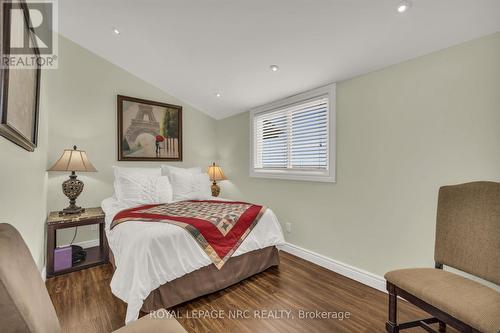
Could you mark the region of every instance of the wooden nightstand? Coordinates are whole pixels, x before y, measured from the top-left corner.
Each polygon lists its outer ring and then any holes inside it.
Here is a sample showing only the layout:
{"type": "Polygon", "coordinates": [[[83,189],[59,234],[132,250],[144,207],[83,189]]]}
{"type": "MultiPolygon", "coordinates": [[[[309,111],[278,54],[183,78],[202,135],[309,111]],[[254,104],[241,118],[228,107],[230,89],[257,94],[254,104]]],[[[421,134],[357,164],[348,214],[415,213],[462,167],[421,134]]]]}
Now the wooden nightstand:
{"type": "Polygon", "coordinates": [[[59,215],[59,212],[51,212],[47,221],[47,278],[79,270],[86,268],[103,264],[108,263],[108,249],[107,240],[105,236],[105,215],[101,208],[87,208],[83,213],[72,215],[59,215]],[[99,224],[99,237],[100,245],[94,247],[86,248],[87,256],[85,260],[80,263],[74,265],[70,268],[56,272],[54,272],[54,252],[57,242],[57,230],[60,229],[84,226],[93,224],[99,224]]]}

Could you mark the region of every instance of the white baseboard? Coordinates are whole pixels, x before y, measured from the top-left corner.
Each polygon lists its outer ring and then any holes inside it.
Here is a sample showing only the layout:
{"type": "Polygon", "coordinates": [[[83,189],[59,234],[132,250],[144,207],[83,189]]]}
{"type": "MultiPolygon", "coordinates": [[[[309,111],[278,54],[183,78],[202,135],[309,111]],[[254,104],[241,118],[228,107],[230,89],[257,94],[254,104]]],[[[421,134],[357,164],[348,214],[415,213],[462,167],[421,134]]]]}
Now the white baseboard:
{"type": "MultiPolygon", "coordinates": [[[[99,246],[99,239],[95,239],[91,240],[85,241],[73,243],[73,245],[77,245],[82,247],[83,248],[88,248],[92,247],[99,246]]],[[[65,245],[58,246],[61,247],[69,246],[69,244],[65,245]]]]}
{"type": "MultiPolygon", "coordinates": [[[[311,251],[290,243],[286,243],[278,248],[280,249],[301,258],[354,280],[373,288],[386,293],[386,282],[384,278],[364,270],[341,262],[311,251]]],[[[73,245],[78,245],[84,248],[94,247],[99,245],[99,239],[95,239],[76,243],[73,245]]],[[[45,278],[45,267],[42,271],[42,277],[45,278]]]]}
{"type": "Polygon", "coordinates": [[[43,281],[45,282],[46,280],[46,266],[44,266],[41,271],[41,276],[43,281]]]}
{"type": "Polygon", "coordinates": [[[92,247],[99,246],[99,239],[92,239],[94,240],[83,241],[78,243],[74,243],[74,245],[78,245],[82,247],[83,248],[88,248],[92,247]]]}
{"type": "Polygon", "coordinates": [[[386,292],[386,282],[384,278],[359,268],[354,267],[311,251],[290,243],[286,243],[279,247],[279,249],[294,255],[308,261],[347,277],[373,288],[381,291],[386,292]]]}

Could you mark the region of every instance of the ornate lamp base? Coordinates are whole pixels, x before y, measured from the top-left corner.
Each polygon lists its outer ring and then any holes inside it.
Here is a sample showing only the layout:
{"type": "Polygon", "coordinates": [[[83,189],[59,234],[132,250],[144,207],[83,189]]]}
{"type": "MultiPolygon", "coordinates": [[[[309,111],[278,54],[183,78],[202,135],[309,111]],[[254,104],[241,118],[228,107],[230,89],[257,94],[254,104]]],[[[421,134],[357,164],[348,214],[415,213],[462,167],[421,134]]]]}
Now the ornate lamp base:
{"type": "Polygon", "coordinates": [[[84,212],[84,210],[82,207],[76,206],[76,200],[83,190],[84,186],[83,182],[77,179],[76,173],[73,171],[70,176],[70,179],[66,180],[62,185],[62,189],[64,194],[70,199],[70,205],[66,208],[61,211],[60,214],[78,214],[84,212]]]}
{"type": "Polygon", "coordinates": [[[59,212],[60,215],[68,215],[79,214],[85,212],[85,209],[81,207],[75,205],[71,205],[59,212]]]}
{"type": "Polygon", "coordinates": [[[216,181],[213,181],[213,184],[211,186],[212,196],[217,197],[219,196],[220,192],[220,188],[217,184],[216,181]]]}

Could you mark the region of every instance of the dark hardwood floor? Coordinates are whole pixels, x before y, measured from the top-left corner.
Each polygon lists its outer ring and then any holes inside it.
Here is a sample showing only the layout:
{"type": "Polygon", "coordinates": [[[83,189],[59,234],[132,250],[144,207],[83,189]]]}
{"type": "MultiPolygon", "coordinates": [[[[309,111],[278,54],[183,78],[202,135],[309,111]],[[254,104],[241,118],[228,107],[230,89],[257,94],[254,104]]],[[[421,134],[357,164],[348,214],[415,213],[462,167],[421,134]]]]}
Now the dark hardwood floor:
{"type": "MultiPolygon", "coordinates": [[[[385,332],[384,325],[387,315],[387,295],[371,288],[289,254],[281,252],[281,264],[279,268],[275,267],[222,291],[205,296],[171,309],[180,315],[178,320],[188,332],[254,332],[385,332]],[[311,311],[350,312],[350,317],[344,320],[334,319],[299,319],[300,310],[311,311]],[[247,311],[240,314],[251,318],[232,319],[227,316],[238,314],[236,310],[247,311]],[[272,314],[278,314],[282,311],[290,311],[290,318],[283,312],[284,318],[272,318],[272,314]],[[219,319],[193,318],[210,314],[224,317],[219,319]],[[266,319],[254,318],[256,314],[269,317],[266,319]]],[[[109,285],[113,271],[109,264],[49,279],[46,283],[64,332],[79,333],[107,333],[123,326],[126,307],[124,303],[112,295],[109,285]]],[[[424,313],[407,303],[400,301],[399,319],[406,321],[426,317],[424,313]]],[[[406,332],[425,332],[417,328],[406,332]]],[[[449,328],[447,332],[457,332],[449,328]]]]}

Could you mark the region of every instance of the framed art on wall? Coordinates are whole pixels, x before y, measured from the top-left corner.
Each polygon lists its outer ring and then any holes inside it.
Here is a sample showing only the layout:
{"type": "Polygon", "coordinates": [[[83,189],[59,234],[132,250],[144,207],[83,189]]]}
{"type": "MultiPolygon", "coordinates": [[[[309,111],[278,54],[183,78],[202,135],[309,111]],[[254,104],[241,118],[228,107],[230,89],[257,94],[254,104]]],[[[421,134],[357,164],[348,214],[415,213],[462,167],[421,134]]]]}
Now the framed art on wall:
{"type": "Polygon", "coordinates": [[[117,97],[118,125],[118,161],[182,161],[182,107],[175,105],[118,95],[117,97]]]}
{"type": "Polygon", "coordinates": [[[18,63],[8,62],[12,57],[11,45],[19,45],[19,40],[23,39],[25,46],[22,50],[23,57],[32,57],[39,58],[39,53],[29,15],[28,7],[24,1],[16,3],[0,1],[0,23],[1,31],[0,52],[2,64],[0,71],[0,135],[29,151],[34,151],[37,145],[40,80],[41,71],[39,64],[35,60],[35,66],[23,66],[18,63]],[[11,17],[12,9],[21,10],[24,16],[21,21],[22,29],[17,29],[14,34],[11,27],[11,17]]]}

